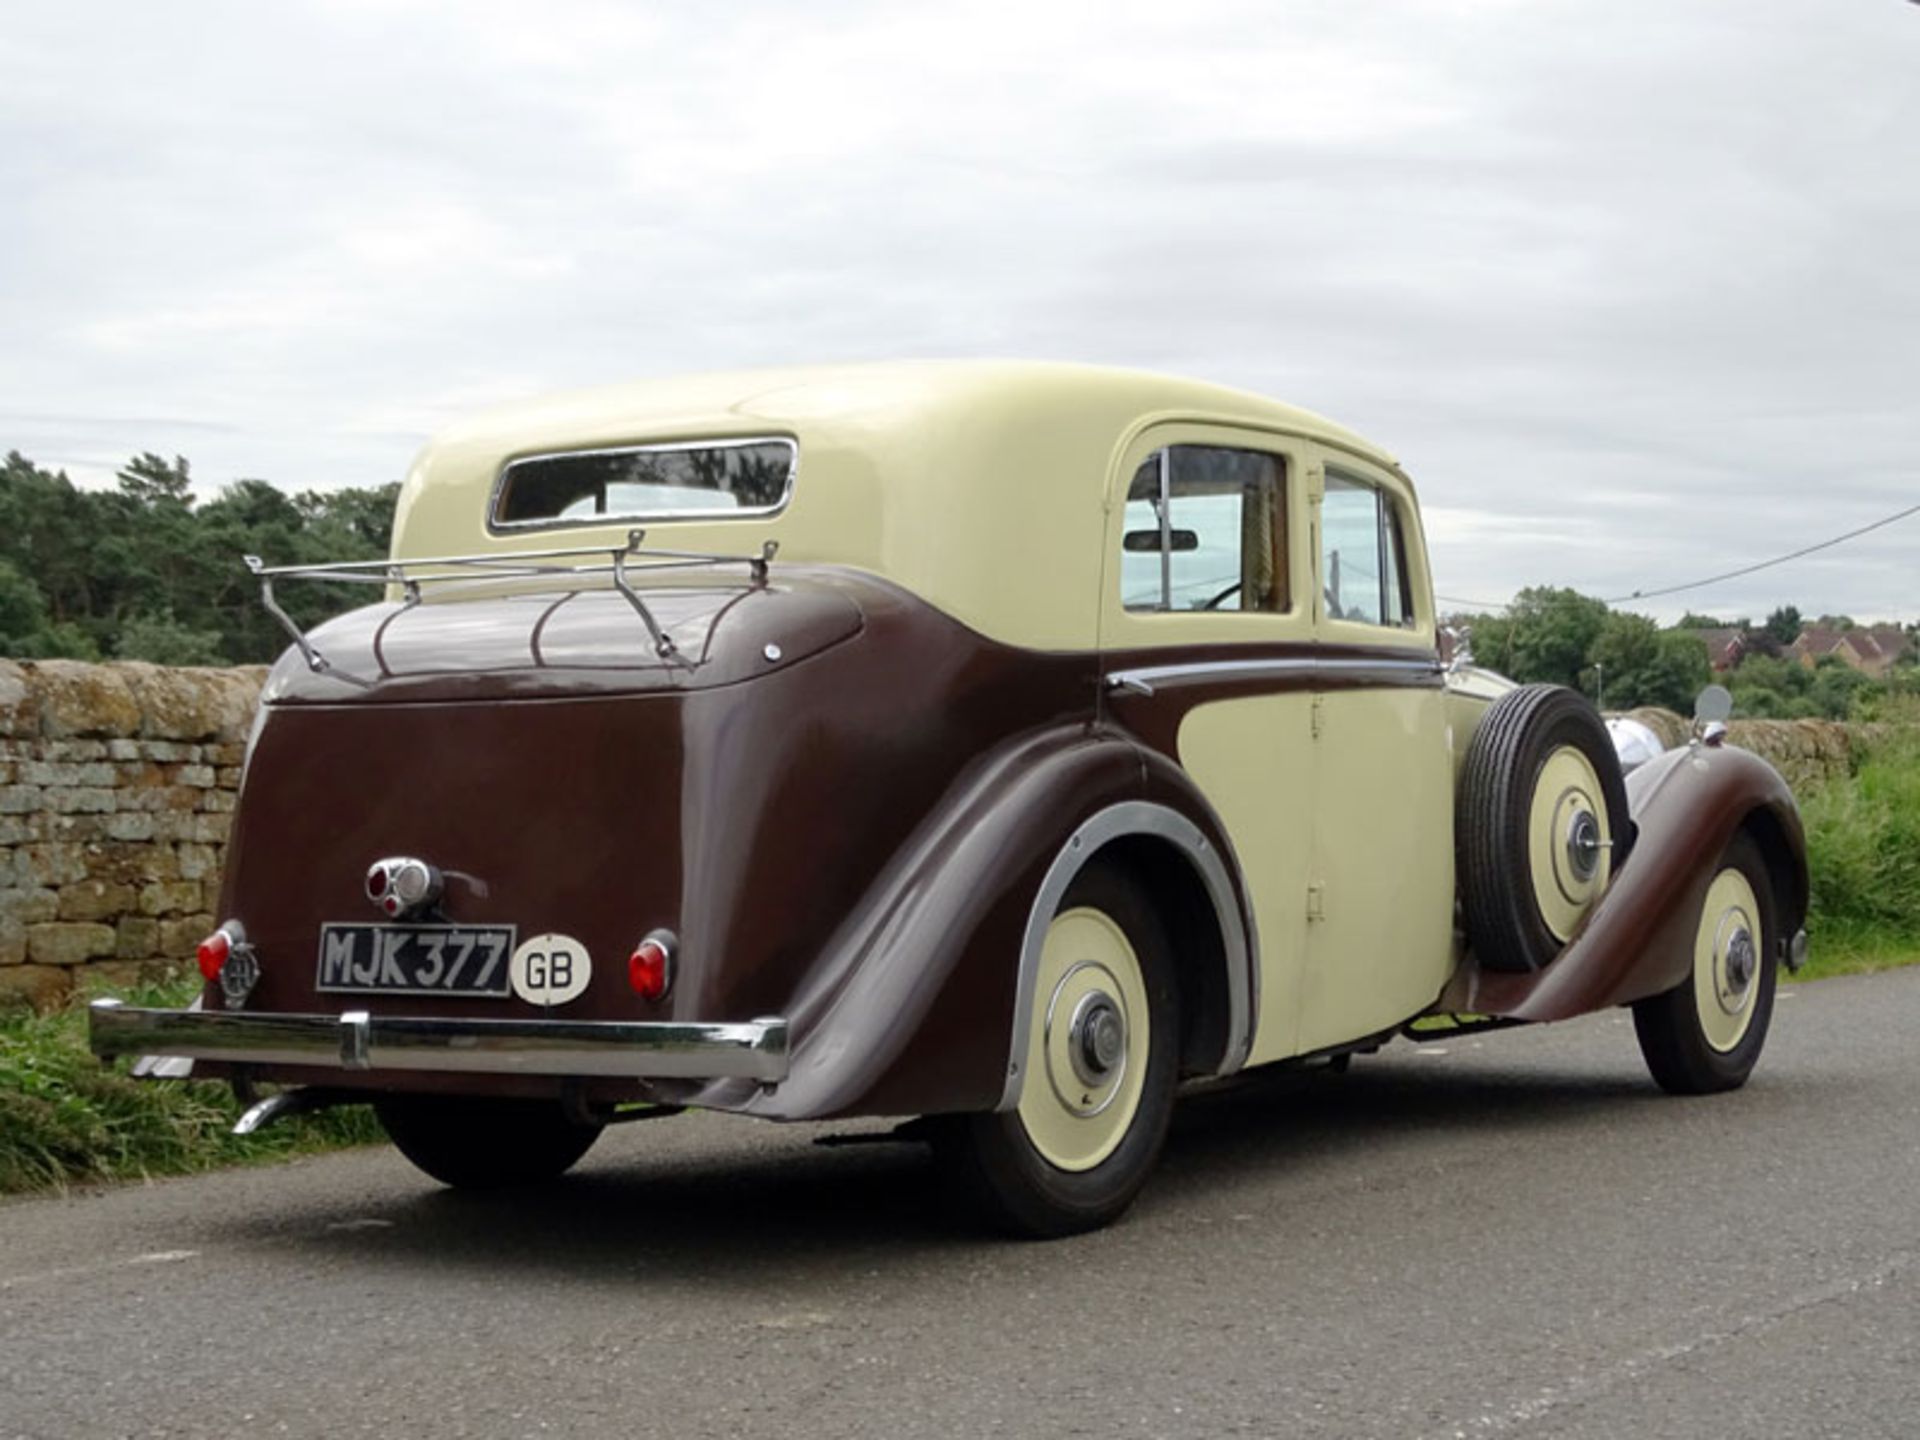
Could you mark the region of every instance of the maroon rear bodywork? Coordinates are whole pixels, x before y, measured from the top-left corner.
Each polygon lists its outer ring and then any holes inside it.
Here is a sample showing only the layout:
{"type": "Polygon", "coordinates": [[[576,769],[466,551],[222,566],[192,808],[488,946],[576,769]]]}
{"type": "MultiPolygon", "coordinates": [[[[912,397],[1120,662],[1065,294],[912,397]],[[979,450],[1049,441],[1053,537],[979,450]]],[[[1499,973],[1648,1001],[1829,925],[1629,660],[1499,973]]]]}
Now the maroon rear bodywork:
{"type": "MultiPolygon", "coordinates": [[[[792,1030],[789,1076],[772,1090],[750,1081],[592,1081],[590,1096],[685,1101],[778,1116],[991,1108],[1003,1089],[1020,948],[1032,897],[1062,835],[1103,805],[1169,788],[1219,844],[1219,826],[1188,786],[1155,781],[1137,745],[1094,726],[1099,666],[1092,655],[1044,655],[991,644],[891,586],[848,571],[783,567],[772,585],[685,587],[646,595],[689,663],[658,661],[634,612],[612,592],[507,599],[360,610],[312,635],[330,669],[316,676],[290,656],[276,671],[239,805],[221,908],[256,944],[263,973],[248,1010],[301,1013],[339,1011],[342,999],[314,991],[321,924],[376,919],[362,888],[367,865],[384,854],[420,854],[447,872],[446,918],[570,934],[594,956],[594,982],[566,1019],[728,1022],[784,1015],[792,1030]],[[665,1001],[649,1005],[627,987],[624,957],[656,926],[680,936],[678,979],[665,1001]]],[[[381,1014],[540,1018],[544,1012],[520,999],[355,997],[381,1014]]],[[[284,1070],[285,1079],[433,1089],[432,1077],[284,1070]]],[[[550,1094],[558,1080],[462,1076],[460,1089],[550,1094]]]]}

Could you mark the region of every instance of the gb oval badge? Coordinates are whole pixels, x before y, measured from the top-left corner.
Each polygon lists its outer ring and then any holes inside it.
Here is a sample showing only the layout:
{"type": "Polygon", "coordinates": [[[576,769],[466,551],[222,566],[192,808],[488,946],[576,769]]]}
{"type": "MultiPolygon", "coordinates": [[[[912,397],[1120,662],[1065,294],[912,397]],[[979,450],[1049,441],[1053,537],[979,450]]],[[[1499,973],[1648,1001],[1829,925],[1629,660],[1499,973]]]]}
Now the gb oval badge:
{"type": "Polygon", "coordinates": [[[530,938],[518,946],[511,956],[509,974],[514,993],[530,1003],[545,1006],[564,1004],[578,998],[586,989],[591,977],[591,960],[586,948],[571,937],[553,933],[543,933],[530,938]]]}

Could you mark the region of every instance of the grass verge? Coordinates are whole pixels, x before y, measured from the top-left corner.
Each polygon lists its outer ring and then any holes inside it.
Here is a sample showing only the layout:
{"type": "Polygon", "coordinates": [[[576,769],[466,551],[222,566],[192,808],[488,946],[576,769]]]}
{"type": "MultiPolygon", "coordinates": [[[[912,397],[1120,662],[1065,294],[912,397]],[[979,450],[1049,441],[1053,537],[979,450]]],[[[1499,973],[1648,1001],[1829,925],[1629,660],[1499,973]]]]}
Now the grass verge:
{"type": "MultiPolygon", "coordinates": [[[[74,1184],[192,1173],[238,1163],[253,1163],[377,1140],[382,1136],[368,1108],[358,1106],[292,1117],[244,1139],[226,1133],[240,1111],[227,1086],[213,1082],[133,1080],[124,1062],[104,1066],[87,1050],[84,1002],[44,1016],[20,1009],[0,1012],[0,1194],[61,1190],[74,1184]]],[[[197,977],[123,992],[130,1003],[179,1007],[189,1004],[200,988],[197,977]]]]}

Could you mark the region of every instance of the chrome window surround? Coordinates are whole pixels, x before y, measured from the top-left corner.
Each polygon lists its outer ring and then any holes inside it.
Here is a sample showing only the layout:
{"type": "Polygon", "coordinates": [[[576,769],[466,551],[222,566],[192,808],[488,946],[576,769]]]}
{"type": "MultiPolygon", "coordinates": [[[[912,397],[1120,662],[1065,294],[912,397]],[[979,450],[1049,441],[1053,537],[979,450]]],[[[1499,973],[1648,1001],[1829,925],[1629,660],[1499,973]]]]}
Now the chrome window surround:
{"type": "Polygon", "coordinates": [[[503,463],[493,483],[486,513],[486,529],[494,535],[553,529],[574,529],[623,523],[766,518],[781,513],[790,502],[796,482],[799,459],[797,442],[792,436],[772,435],[707,439],[692,439],[545,452],[516,456],[503,463]],[[518,466],[569,459],[743,448],[774,445],[785,446],[790,459],[780,498],[772,505],[728,508],[696,508],[628,513],[610,513],[575,519],[556,517],[509,521],[499,519],[511,472],[518,466]]]}
{"type": "Polygon", "coordinates": [[[1087,862],[1109,841],[1141,834],[1167,840],[1192,863],[1212,903],[1221,928],[1228,983],[1228,1049],[1215,1073],[1224,1076],[1239,1070],[1250,1052],[1257,998],[1258,944],[1250,917],[1244,922],[1230,873],[1231,855],[1223,857],[1192,822],[1168,807],[1144,801],[1128,801],[1100,810],[1075,830],[1050,865],[1031,907],[1022,946],[1006,1080],[996,1110],[1005,1112],[1018,1106],[1023,1083],[1030,1020],[1045,934],[1068,887],[1087,862]]]}

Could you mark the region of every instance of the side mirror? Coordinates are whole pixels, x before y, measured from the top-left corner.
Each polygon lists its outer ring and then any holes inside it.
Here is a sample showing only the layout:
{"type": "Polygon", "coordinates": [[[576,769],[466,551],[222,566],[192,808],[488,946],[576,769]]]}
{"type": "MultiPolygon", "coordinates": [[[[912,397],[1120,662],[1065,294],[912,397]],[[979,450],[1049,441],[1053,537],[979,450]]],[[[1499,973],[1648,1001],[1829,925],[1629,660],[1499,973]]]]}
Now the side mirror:
{"type": "MultiPolygon", "coordinates": [[[[1123,538],[1123,549],[1130,553],[1161,553],[1161,531],[1157,529],[1144,529],[1126,532],[1123,538]]],[[[1199,538],[1196,531],[1175,528],[1167,532],[1168,550],[1175,553],[1196,551],[1199,547],[1199,538]]]]}
{"type": "Polygon", "coordinates": [[[1704,688],[1697,696],[1694,709],[1695,722],[1702,725],[1726,722],[1731,717],[1733,710],[1732,696],[1726,688],[1716,683],[1704,688]]]}
{"type": "Polygon", "coordinates": [[[1733,712],[1733,702],[1730,693],[1725,687],[1715,684],[1704,688],[1696,698],[1694,724],[1699,741],[1710,747],[1717,747],[1724,742],[1727,732],[1727,721],[1733,712]]]}

